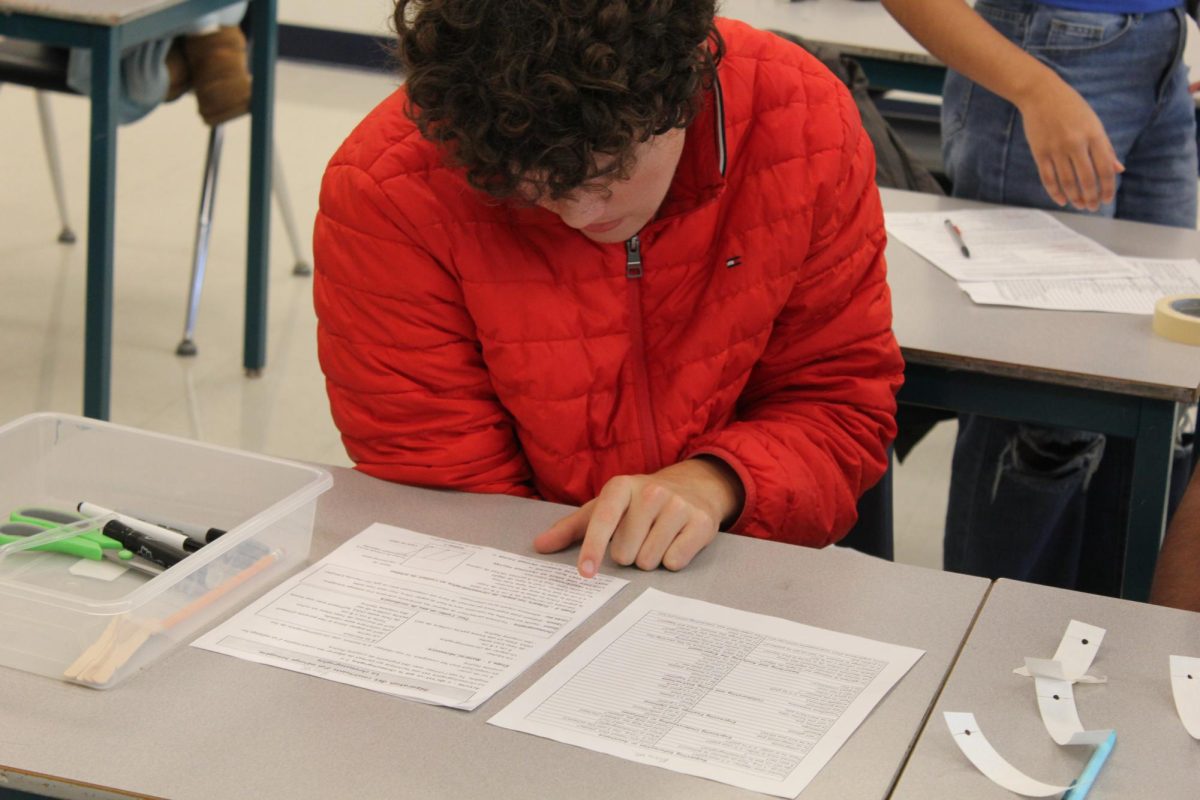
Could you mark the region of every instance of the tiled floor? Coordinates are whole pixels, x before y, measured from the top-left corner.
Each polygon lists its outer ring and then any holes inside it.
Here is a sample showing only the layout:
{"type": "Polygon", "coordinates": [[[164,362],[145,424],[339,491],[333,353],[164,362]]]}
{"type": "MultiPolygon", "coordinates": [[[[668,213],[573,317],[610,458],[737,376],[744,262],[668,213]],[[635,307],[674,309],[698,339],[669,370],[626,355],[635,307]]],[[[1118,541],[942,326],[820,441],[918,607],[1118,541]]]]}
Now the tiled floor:
{"type": "MultiPolygon", "coordinates": [[[[275,455],[342,465],[349,464],[330,418],[315,349],[315,323],[308,279],[291,275],[292,258],[277,214],[272,241],[268,365],[262,377],[248,380],[241,369],[248,124],[244,119],[229,126],[219,186],[211,256],[197,333],[199,356],[187,360],[173,355],[181,334],[206,133],[189,96],[120,131],[119,146],[112,419],[120,423],[275,455]]],[[[31,91],[16,87],[0,88],[0,175],[0,339],[0,421],[42,409],[78,413],[81,407],[82,332],[88,104],[80,98],[53,96],[70,206],[81,238],[73,247],[55,243],[58,224],[31,91]]],[[[278,69],[276,138],[306,249],[322,170],[330,155],[357,121],[395,86],[396,80],[381,75],[284,63],[278,69]]],[[[938,566],[953,424],[942,423],[896,471],[897,559],[909,563],[938,566]]]]}
{"type": "MultiPolygon", "coordinates": [[[[206,134],[190,95],[121,130],[119,144],[112,419],[117,422],[273,454],[339,464],[348,463],[330,419],[315,351],[310,279],[291,276],[292,258],[277,214],[272,242],[268,367],[260,379],[246,379],[240,366],[243,308],[248,121],[229,125],[217,196],[211,256],[197,330],[198,357],[176,358],[174,349],[181,336],[206,134]]],[[[68,202],[78,228],[79,245],[56,244],[58,222],[31,91],[7,85],[0,90],[0,173],[6,177],[0,189],[0,372],[0,418],[7,420],[38,409],[79,413],[82,395],[82,316],[84,305],[88,103],[81,98],[52,96],[67,184],[68,202]]],[[[277,141],[306,250],[322,171],[329,156],[359,118],[394,87],[396,81],[382,76],[285,64],[278,71],[277,141]]]]}

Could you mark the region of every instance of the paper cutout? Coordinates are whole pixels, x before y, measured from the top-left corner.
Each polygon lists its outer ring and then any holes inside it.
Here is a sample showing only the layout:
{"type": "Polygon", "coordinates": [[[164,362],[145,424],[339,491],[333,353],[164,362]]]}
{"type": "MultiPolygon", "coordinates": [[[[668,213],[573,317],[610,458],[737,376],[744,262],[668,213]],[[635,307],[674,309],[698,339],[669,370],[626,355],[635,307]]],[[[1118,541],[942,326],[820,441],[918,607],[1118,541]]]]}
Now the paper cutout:
{"type": "Polygon", "coordinates": [[[1073,693],[1072,682],[1065,677],[1065,671],[1060,661],[1026,658],[1026,667],[1035,679],[1035,691],[1042,720],[1047,731],[1057,744],[1066,746],[1081,745],[1099,746],[1110,735],[1110,730],[1085,730],[1079,718],[1073,693]]]}
{"type": "Polygon", "coordinates": [[[1054,660],[1026,657],[1024,671],[1026,675],[1038,676],[1063,681],[1071,682],[1061,661],[1054,660]]]}
{"type": "MultiPolygon", "coordinates": [[[[1063,746],[1092,746],[1096,748],[1079,777],[1068,786],[1056,786],[1033,779],[1018,770],[1000,756],[979,730],[973,714],[962,712],[944,712],[947,724],[957,745],[977,769],[1001,787],[1018,794],[1033,797],[1048,797],[1064,793],[1061,800],[1084,800],[1116,744],[1116,732],[1112,730],[1085,730],[1078,715],[1073,690],[1073,683],[1098,683],[1106,681],[1105,677],[1088,674],[1106,630],[1071,619],[1053,659],[1025,657],[1023,666],[1013,670],[1017,674],[1034,677],[1036,700],[1044,726],[1055,742],[1063,746]]],[[[1200,688],[1200,659],[1195,659],[1197,683],[1187,688],[1194,691],[1200,688]]],[[[1197,713],[1196,721],[1200,724],[1200,690],[1191,706],[1197,713]]]]}
{"type": "Polygon", "coordinates": [[[1096,656],[1106,632],[1105,629],[1075,620],[1071,620],[1053,659],[1063,665],[1064,672],[1069,680],[1077,680],[1082,676],[1086,675],[1096,656]]]}
{"type": "Polygon", "coordinates": [[[1174,699],[1177,711],[1186,730],[1193,738],[1200,739],[1200,658],[1175,655],[1170,655],[1170,672],[1174,699]]]}
{"type": "Polygon", "coordinates": [[[1087,796],[1116,744],[1116,732],[1112,730],[1103,732],[1105,736],[1098,742],[1095,750],[1078,778],[1067,786],[1057,786],[1036,780],[1017,769],[1004,759],[984,737],[972,713],[963,712],[944,712],[944,716],[953,738],[960,750],[977,769],[996,784],[1009,791],[1028,797],[1047,797],[1062,794],[1062,800],[1083,800],[1087,796]]]}
{"type": "MultiPolygon", "coordinates": [[[[1102,683],[1108,681],[1105,676],[1097,674],[1093,675],[1088,673],[1105,634],[1105,629],[1075,620],[1071,620],[1052,659],[1062,664],[1065,679],[1075,683],[1102,683]]],[[[1028,677],[1032,674],[1025,666],[1014,669],[1016,674],[1028,677]]]]}
{"type": "Polygon", "coordinates": [[[1000,755],[981,732],[973,714],[965,712],[944,712],[944,718],[955,742],[961,751],[976,768],[992,781],[1010,791],[1027,797],[1049,797],[1061,794],[1069,789],[1070,785],[1065,786],[1048,784],[1030,777],[1013,766],[1000,755]]]}

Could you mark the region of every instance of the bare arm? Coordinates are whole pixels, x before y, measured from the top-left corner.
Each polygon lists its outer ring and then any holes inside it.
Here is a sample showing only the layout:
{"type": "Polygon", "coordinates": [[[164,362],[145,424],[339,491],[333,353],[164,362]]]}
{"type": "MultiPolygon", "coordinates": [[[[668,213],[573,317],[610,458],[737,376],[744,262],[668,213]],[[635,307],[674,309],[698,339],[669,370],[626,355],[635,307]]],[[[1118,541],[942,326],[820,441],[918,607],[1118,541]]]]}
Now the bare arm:
{"type": "Polygon", "coordinates": [[[1200,469],[1193,475],[1184,497],[1175,513],[1166,535],[1156,568],[1150,601],[1156,604],[1200,612],[1200,469]]]}
{"type": "Polygon", "coordinates": [[[1122,169],[1100,120],[1085,100],[1052,70],[1006,39],[962,0],[882,0],[885,7],[914,38],[951,68],[1013,104],[1019,109],[1043,185],[1054,202],[1094,210],[1103,202],[1110,202],[1115,194],[1115,177],[1122,169]]]}

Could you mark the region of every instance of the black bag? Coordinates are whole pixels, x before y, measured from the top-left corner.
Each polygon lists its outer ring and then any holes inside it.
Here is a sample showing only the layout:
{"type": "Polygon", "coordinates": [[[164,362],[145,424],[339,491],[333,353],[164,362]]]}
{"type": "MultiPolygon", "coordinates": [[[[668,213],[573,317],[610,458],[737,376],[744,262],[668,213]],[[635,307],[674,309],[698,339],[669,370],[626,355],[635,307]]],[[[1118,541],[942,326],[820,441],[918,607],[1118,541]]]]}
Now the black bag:
{"type": "Polygon", "coordinates": [[[791,34],[779,31],[772,31],[777,35],[803,48],[819,60],[849,89],[858,109],[864,127],[874,146],[876,157],[876,183],[881,187],[919,191],[941,195],[945,193],[934,175],[913,155],[878,109],[869,91],[869,81],[860,64],[831,46],[809,42],[791,34]]]}

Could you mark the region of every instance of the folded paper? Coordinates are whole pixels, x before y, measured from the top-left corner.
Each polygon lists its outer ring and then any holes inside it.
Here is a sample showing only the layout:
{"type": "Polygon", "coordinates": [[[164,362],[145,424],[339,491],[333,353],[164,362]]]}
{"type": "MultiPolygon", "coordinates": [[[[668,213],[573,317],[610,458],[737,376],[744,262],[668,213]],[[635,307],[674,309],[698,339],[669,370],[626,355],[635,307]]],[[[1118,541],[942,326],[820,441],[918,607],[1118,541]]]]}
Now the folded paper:
{"type": "Polygon", "coordinates": [[[1001,787],[1018,794],[1030,797],[1049,797],[1059,795],[1068,790],[1070,785],[1054,785],[1039,781],[1023,773],[1003,758],[982,734],[973,714],[965,712],[944,712],[945,721],[957,746],[974,766],[987,777],[1001,787]]]}
{"type": "MultiPolygon", "coordinates": [[[[1077,683],[1103,683],[1108,679],[1102,675],[1088,674],[1107,630],[1076,620],[1071,620],[1052,659],[1063,665],[1064,679],[1077,683]]],[[[1014,673],[1028,677],[1032,675],[1026,666],[1015,668],[1014,673]]]]}
{"type": "Polygon", "coordinates": [[[1060,661],[1026,658],[1026,667],[1035,678],[1035,691],[1040,714],[1045,728],[1058,745],[1100,745],[1108,736],[1111,730],[1085,730],[1079,718],[1071,681],[1065,678],[1065,671],[1060,661]]]}

